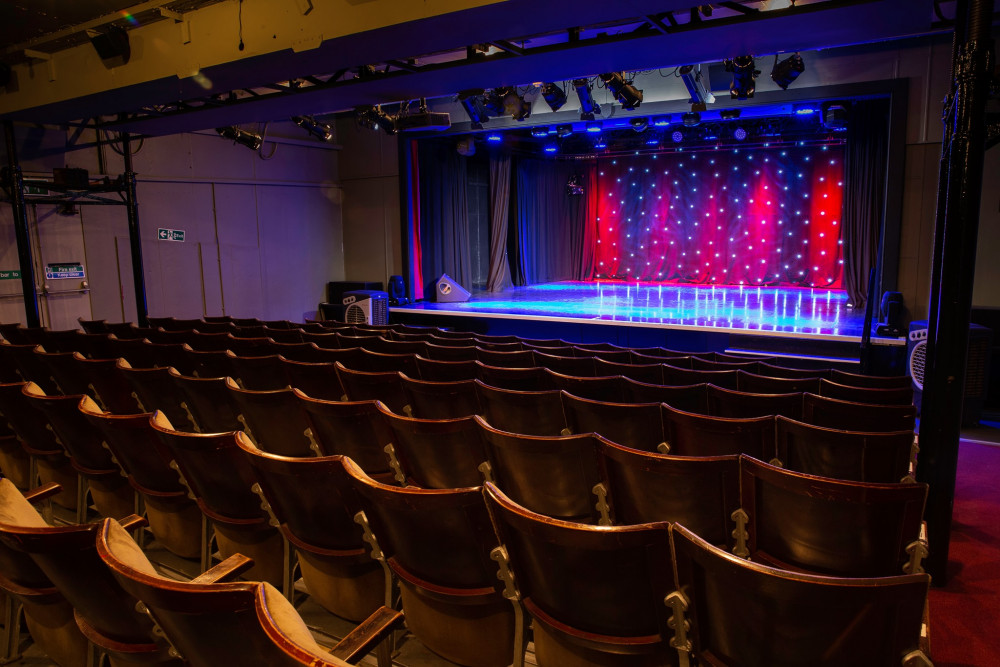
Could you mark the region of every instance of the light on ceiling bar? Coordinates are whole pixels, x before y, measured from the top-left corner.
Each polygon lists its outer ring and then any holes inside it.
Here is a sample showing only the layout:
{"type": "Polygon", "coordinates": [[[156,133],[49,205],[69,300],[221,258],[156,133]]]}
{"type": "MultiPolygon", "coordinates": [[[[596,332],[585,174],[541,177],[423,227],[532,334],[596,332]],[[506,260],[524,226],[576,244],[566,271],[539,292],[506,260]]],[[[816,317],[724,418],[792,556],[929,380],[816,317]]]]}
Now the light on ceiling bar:
{"type": "Polygon", "coordinates": [[[624,110],[632,110],[638,107],[641,103],[643,99],[643,94],[641,90],[635,88],[631,81],[626,81],[622,72],[612,72],[599,75],[610,91],[619,102],[624,110]]]}
{"type": "Polygon", "coordinates": [[[777,53],[775,56],[775,63],[771,72],[771,77],[774,82],[783,89],[787,89],[805,69],[804,62],[798,51],[784,60],[779,62],[777,53]]]}
{"type": "Polygon", "coordinates": [[[724,60],[726,71],[733,73],[733,81],[730,88],[731,98],[743,100],[753,98],[755,90],[755,79],[761,72],[755,68],[754,56],[749,55],[724,60]]]}
{"type": "Polygon", "coordinates": [[[592,87],[588,79],[582,78],[573,80],[573,85],[576,90],[580,105],[581,120],[592,121],[595,119],[595,115],[601,115],[601,110],[599,104],[594,100],[592,92],[592,87]]]}
{"type": "Polygon", "coordinates": [[[246,131],[234,126],[216,128],[217,133],[224,137],[249,148],[255,151],[259,150],[263,143],[263,139],[260,135],[246,131]]]}
{"type": "Polygon", "coordinates": [[[294,116],[290,119],[298,126],[320,141],[330,141],[334,135],[331,127],[327,124],[316,120],[311,116],[294,116]]]}
{"type": "Polygon", "coordinates": [[[489,115],[485,105],[483,95],[484,91],[480,89],[468,90],[459,92],[458,99],[464,108],[470,119],[473,129],[482,129],[482,124],[488,121],[489,115]]]}
{"type": "Polygon", "coordinates": [[[557,111],[566,103],[567,99],[565,91],[554,83],[548,82],[541,85],[541,94],[550,108],[553,112],[557,111]]]}
{"type": "Polygon", "coordinates": [[[686,65],[679,68],[677,72],[687,88],[692,111],[706,111],[706,105],[715,102],[715,96],[711,93],[707,67],[703,72],[701,64],[697,65],[686,65]]]}

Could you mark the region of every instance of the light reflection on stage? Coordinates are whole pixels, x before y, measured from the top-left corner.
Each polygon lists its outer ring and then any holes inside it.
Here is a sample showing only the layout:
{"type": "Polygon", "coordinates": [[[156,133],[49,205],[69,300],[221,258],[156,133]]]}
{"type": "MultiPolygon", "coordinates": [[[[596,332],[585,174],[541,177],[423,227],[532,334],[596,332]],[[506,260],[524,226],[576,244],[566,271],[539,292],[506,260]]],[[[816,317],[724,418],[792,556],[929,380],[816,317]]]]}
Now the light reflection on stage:
{"type": "Polygon", "coordinates": [[[797,337],[831,337],[842,340],[858,340],[862,335],[865,311],[847,308],[847,293],[841,290],[780,287],[699,286],[611,281],[591,282],[558,282],[511,288],[500,293],[476,292],[467,303],[419,303],[393,310],[423,310],[454,315],[512,317],[534,320],[565,320],[598,324],[621,324],[797,337]]]}

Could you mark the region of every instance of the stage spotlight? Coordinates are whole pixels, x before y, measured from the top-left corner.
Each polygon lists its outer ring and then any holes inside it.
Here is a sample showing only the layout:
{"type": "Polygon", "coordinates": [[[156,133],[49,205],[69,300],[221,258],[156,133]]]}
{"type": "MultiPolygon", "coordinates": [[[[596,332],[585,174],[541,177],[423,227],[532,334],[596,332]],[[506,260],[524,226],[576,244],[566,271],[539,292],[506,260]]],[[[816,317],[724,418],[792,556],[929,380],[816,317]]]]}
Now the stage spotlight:
{"type": "Polygon", "coordinates": [[[653,117],[651,122],[654,127],[665,127],[669,125],[671,120],[669,115],[662,115],[653,117]]]}
{"type": "Polygon", "coordinates": [[[842,131],[847,129],[848,121],[848,110],[842,103],[829,103],[823,106],[823,125],[829,129],[836,131],[842,131]]]}
{"type": "Polygon", "coordinates": [[[483,95],[484,91],[480,89],[460,91],[458,98],[470,119],[471,123],[473,129],[482,129],[482,124],[488,121],[489,115],[483,100],[483,95]]]}
{"type": "Polygon", "coordinates": [[[699,125],[701,121],[701,117],[699,113],[691,111],[693,112],[688,112],[681,115],[681,119],[684,126],[689,127],[693,127],[699,125]]]}
{"type": "Polygon", "coordinates": [[[799,116],[804,116],[816,114],[817,110],[816,106],[812,105],[794,105],[794,113],[799,116]]]}
{"type": "Polygon", "coordinates": [[[730,90],[732,99],[745,100],[754,96],[755,88],[755,79],[761,72],[755,68],[754,56],[749,55],[724,60],[726,71],[733,73],[733,80],[730,90]]]}
{"type": "Polygon", "coordinates": [[[512,88],[507,87],[498,91],[498,95],[502,95],[504,113],[509,115],[516,121],[523,121],[529,118],[531,114],[531,102],[525,99],[523,95],[519,94],[512,88]]]}
{"type": "Polygon", "coordinates": [[[290,119],[298,126],[320,141],[330,141],[334,135],[330,125],[317,121],[311,116],[294,116],[290,119]]]}
{"type": "Polygon", "coordinates": [[[775,62],[771,73],[771,77],[774,82],[784,90],[805,70],[803,58],[797,52],[780,62],[778,60],[778,55],[775,53],[775,62]]]}
{"type": "Polygon", "coordinates": [[[502,142],[503,138],[501,134],[496,132],[491,132],[493,133],[488,134],[486,138],[487,142],[492,143],[498,143],[502,142]]]}
{"type": "Polygon", "coordinates": [[[537,138],[542,138],[547,137],[550,133],[549,127],[541,126],[538,126],[531,128],[530,133],[532,137],[537,138]]]}
{"type": "Polygon", "coordinates": [[[745,140],[747,138],[748,134],[746,129],[742,127],[736,127],[733,133],[734,139],[741,141],[745,140]]]}
{"type": "Polygon", "coordinates": [[[566,103],[567,99],[565,91],[554,83],[548,82],[541,85],[541,94],[548,105],[553,112],[557,111],[566,103]]]}
{"type": "Polygon", "coordinates": [[[671,138],[674,143],[680,143],[684,140],[684,136],[683,132],[679,129],[675,129],[671,134],[671,138]]]}
{"type": "Polygon", "coordinates": [[[692,111],[706,111],[706,105],[715,102],[715,96],[711,93],[708,78],[708,69],[703,70],[700,64],[696,66],[692,65],[681,66],[678,70],[678,74],[683,81],[689,93],[689,102],[692,106],[692,111]]]}
{"type": "Polygon", "coordinates": [[[660,141],[659,137],[655,135],[651,135],[645,141],[646,145],[655,146],[659,145],[660,141]]]}
{"type": "Polygon", "coordinates": [[[738,119],[742,112],[738,109],[726,109],[721,111],[720,112],[720,118],[723,120],[731,120],[738,119]]]}
{"type": "Polygon", "coordinates": [[[577,173],[569,176],[566,186],[566,194],[569,196],[580,196],[584,194],[584,187],[580,181],[581,177],[577,173]]]}
{"type": "Polygon", "coordinates": [[[594,148],[600,150],[604,150],[607,146],[606,141],[602,138],[598,138],[594,144],[594,148]]]}
{"type": "Polygon", "coordinates": [[[393,135],[397,133],[397,123],[398,119],[389,115],[383,111],[380,105],[374,106],[364,106],[356,108],[356,115],[358,124],[369,129],[374,130],[383,129],[386,134],[393,135]]]}
{"type": "Polygon", "coordinates": [[[564,124],[557,126],[556,131],[557,136],[561,138],[571,135],[573,131],[572,125],[564,124]]]}
{"type": "Polygon", "coordinates": [[[640,133],[646,130],[648,126],[648,118],[644,117],[639,117],[630,119],[629,123],[633,130],[640,133]]]}
{"type": "Polygon", "coordinates": [[[497,88],[485,92],[482,99],[484,107],[489,116],[501,116],[505,114],[504,99],[505,95],[512,90],[509,88],[497,88]]]}
{"type": "Polygon", "coordinates": [[[550,154],[555,153],[558,149],[558,147],[554,144],[547,144],[544,148],[545,152],[550,154]]]}
{"type": "Polygon", "coordinates": [[[622,72],[603,73],[600,76],[604,83],[619,102],[624,110],[632,110],[638,107],[641,103],[643,99],[643,94],[641,90],[635,88],[631,81],[626,81],[622,72]]]}
{"type": "Polygon", "coordinates": [[[603,127],[601,121],[591,120],[586,122],[586,131],[589,133],[594,133],[594,134],[602,132],[603,127]]]}
{"type": "Polygon", "coordinates": [[[259,150],[263,143],[263,139],[260,135],[246,131],[234,126],[216,128],[217,133],[224,137],[249,148],[255,151],[259,150]]]}
{"type": "Polygon", "coordinates": [[[594,121],[595,115],[599,115],[601,111],[599,104],[594,99],[592,93],[592,87],[588,79],[576,79],[572,82],[575,89],[580,103],[581,120],[594,121]]]}

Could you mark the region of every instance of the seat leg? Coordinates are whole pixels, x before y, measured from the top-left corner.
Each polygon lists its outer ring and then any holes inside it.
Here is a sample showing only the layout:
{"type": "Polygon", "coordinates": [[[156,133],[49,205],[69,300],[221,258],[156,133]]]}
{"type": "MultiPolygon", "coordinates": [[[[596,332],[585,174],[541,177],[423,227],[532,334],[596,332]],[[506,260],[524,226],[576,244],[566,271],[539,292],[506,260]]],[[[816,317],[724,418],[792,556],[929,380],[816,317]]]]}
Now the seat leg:
{"type": "MultiPolygon", "coordinates": [[[[146,517],[144,497],[136,490],[134,498],[134,513],[139,516],[146,517]]],[[[136,540],[140,548],[141,549],[145,550],[147,541],[148,530],[144,527],[140,527],[136,536],[136,540]]]]}
{"type": "Polygon", "coordinates": [[[201,571],[204,572],[210,568],[212,555],[212,536],[211,523],[206,515],[202,514],[201,547],[201,571]]]}
{"type": "Polygon", "coordinates": [[[296,554],[288,539],[282,536],[283,548],[283,577],[282,586],[284,595],[288,601],[294,603],[294,588],[295,578],[296,554]]]}
{"type": "Polygon", "coordinates": [[[87,514],[87,497],[89,489],[89,485],[87,480],[83,475],[77,474],[77,480],[78,486],[76,504],[76,524],[82,524],[86,522],[87,514]]]}
{"type": "Polygon", "coordinates": [[[22,604],[11,596],[5,594],[4,611],[4,628],[0,648],[0,654],[2,654],[2,664],[12,662],[20,657],[19,649],[20,629],[21,625],[20,620],[22,608],[22,604]]]}

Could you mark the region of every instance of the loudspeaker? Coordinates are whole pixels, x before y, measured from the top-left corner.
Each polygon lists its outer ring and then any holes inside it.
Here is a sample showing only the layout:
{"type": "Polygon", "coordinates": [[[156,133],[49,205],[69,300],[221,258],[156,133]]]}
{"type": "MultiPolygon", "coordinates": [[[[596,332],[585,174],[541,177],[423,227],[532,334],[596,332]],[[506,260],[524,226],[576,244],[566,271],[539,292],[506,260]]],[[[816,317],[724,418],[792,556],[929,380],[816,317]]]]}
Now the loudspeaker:
{"type": "Polygon", "coordinates": [[[333,304],[341,304],[344,292],[359,290],[372,290],[381,291],[383,287],[381,282],[353,281],[333,281],[327,283],[327,302],[333,304]]]}
{"type": "Polygon", "coordinates": [[[394,275],[389,277],[388,290],[389,306],[402,306],[410,302],[406,294],[405,284],[402,276],[394,275]]]}
{"type": "MultiPolygon", "coordinates": [[[[992,341],[992,329],[975,324],[970,324],[967,357],[966,374],[963,395],[962,426],[973,426],[979,423],[987,395],[989,371],[989,364],[992,341]]],[[[913,402],[918,411],[921,410],[924,381],[928,327],[928,320],[919,320],[910,322],[907,346],[907,360],[908,374],[912,377],[913,393],[913,402]]]]}
{"type": "Polygon", "coordinates": [[[94,30],[86,31],[93,46],[106,67],[111,68],[129,63],[131,53],[128,32],[118,25],[110,24],[101,32],[94,30]]]}
{"type": "Polygon", "coordinates": [[[455,281],[446,274],[442,274],[440,278],[435,283],[435,301],[440,302],[464,302],[469,300],[471,296],[470,292],[463,288],[455,281]]]}

